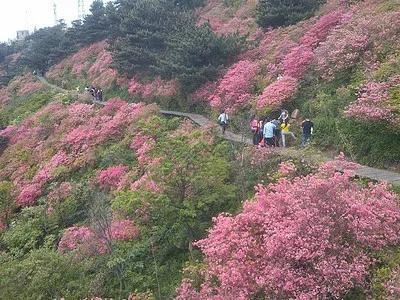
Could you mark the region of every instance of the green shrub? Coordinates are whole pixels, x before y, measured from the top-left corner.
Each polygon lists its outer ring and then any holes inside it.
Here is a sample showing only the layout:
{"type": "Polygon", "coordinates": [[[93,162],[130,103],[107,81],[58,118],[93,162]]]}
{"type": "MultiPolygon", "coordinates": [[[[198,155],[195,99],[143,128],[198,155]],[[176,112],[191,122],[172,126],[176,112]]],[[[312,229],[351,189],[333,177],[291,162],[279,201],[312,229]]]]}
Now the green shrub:
{"type": "Polygon", "coordinates": [[[257,23],[262,27],[274,27],[283,26],[294,24],[311,16],[325,0],[299,0],[295,1],[291,0],[260,0],[257,5],[256,15],[257,17],[257,23]]]}

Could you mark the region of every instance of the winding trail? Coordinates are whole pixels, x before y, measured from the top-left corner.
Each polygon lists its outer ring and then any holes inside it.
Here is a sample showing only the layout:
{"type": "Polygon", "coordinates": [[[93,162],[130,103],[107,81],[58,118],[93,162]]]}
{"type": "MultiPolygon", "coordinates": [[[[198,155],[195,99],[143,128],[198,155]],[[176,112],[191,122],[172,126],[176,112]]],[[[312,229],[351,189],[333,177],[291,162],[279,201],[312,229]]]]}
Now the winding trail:
{"type": "MultiPolygon", "coordinates": [[[[356,176],[373,180],[380,182],[386,182],[396,186],[400,186],[400,174],[392,171],[360,165],[360,167],[354,171],[356,176]]],[[[301,150],[284,148],[286,149],[280,148],[278,151],[280,155],[291,157],[297,157],[306,161],[313,162],[321,162],[331,160],[322,154],[309,153],[301,150]]],[[[172,116],[176,116],[190,119],[201,127],[218,125],[206,117],[198,114],[181,112],[177,111],[160,110],[161,114],[172,116]]],[[[219,135],[225,139],[237,143],[243,143],[247,145],[252,145],[252,140],[242,135],[239,135],[227,130],[223,135],[219,130],[219,135]]],[[[59,91],[70,93],[75,91],[66,90],[50,83],[44,77],[36,76],[43,83],[59,91]]],[[[93,103],[102,106],[104,106],[106,102],[102,102],[97,100],[93,100],[93,103]]]]}

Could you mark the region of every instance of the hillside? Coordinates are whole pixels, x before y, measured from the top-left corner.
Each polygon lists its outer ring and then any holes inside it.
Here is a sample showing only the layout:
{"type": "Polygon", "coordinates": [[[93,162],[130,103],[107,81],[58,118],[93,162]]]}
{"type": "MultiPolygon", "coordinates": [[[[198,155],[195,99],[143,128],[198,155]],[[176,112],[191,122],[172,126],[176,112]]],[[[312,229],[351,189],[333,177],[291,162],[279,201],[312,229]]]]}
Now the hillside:
{"type": "Polygon", "coordinates": [[[359,163],[400,172],[400,4],[397,0],[319,1],[303,0],[292,6],[277,0],[193,0],[187,1],[149,0],[131,1],[120,0],[105,4],[95,1],[88,16],[68,28],[63,23],[39,30],[22,42],[8,45],[0,44],[0,299],[170,299],[189,300],[212,299],[396,299],[400,296],[400,208],[399,187],[354,176],[359,163]],[[252,147],[224,139],[216,125],[198,126],[188,120],[163,115],[160,111],[167,109],[200,113],[214,120],[224,108],[230,115],[229,129],[246,137],[251,137],[249,122],[252,117],[278,117],[281,109],[300,110],[300,117],[291,120],[291,129],[299,139],[302,119],[309,118],[315,123],[312,143],[302,150],[298,141],[291,141],[286,152],[267,147],[252,147]],[[104,89],[105,104],[97,106],[85,90],[88,85],[104,89]],[[308,158],[320,156],[328,161],[320,163],[308,158]]]}

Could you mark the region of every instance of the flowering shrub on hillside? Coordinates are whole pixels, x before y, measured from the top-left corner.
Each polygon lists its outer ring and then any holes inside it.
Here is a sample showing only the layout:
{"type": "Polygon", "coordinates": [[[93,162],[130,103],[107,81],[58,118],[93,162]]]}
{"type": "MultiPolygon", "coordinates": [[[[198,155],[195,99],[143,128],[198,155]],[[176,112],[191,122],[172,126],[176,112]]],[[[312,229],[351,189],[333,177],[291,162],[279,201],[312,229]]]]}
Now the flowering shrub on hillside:
{"type": "Polygon", "coordinates": [[[215,108],[226,108],[232,110],[238,107],[242,107],[248,104],[251,98],[251,92],[252,82],[257,73],[259,68],[257,64],[248,60],[242,60],[230,67],[225,74],[223,78],[219,81],[216,89],[212,95],[207,99],[210,101],[210,105],[215,108]]]}
{"type": "MultiPolygon", "coordinates": [[[[9,139],[8,146],[0,157],[0,165],[5,167],[0,168],[0,179],[10,178],[15,188],[16,202],[21,206],[33,205],[42,194],[42,189],[63,172],[68,172],[83,168],[91,161],[95,160],[94,153],[97,146],[122,137],[126,133],[128,128],[140,118],[154,112],[154,106],[145,106],[141,103],[135,104],[129,104],[119,99],[113,99],[103,108],[98,110],[92,105],[75,103],[68,106],[58,103],[51,103],[38,112],[17,125],[8,127],[0,132],[0,135],[9,139]],[[24,159],[14,159],[20,156],[24,159]]],[[[103,183],[115,186],[114,177],[110,179],[106,176],[103,183]]]]}
{"type": "Polygon", "coordinates": [[[156,77],[154,80],[147,83],[140,83],[136,78],[132,78],[130,82],[129,81],[129,86],[128,90],[130,94],[134,95],[138,95],[144,98],[159,97],[170,97],[176,95],[178,92],[178,84],[176,80],[172,80],[168,81],[163,80],[159,77],[156,77]]]}
{"type": "Polygon", "coordinates": [[[208,268],[205,274],[205,281],[197,292],[188,278],[178,290],[178,299],[249,299],[257,296],[284,299],[313,299],[331,297],[339,298],[352,288],[363,285],[373,260],[370,256],[371,250],[377,250],[400,242],[400,209],[396,195],[390,192],[384,184],[361,186],[351,181],[351,171],[337,172],[329,164],[315,174],[290,180],[284,179],[267,187],[259,186],[254,200],[246,202],[242,212],[235,216],[223,214],[217,217],[208,237],[196,243],[205,255],[208,268]]]}
{"type": "Polygon", "coordinates": [[[314,48],[316,47],[327,38],[331,31],[333,29],[339,24],[341,23],[344,14],[343,10],[336,10],[329,13],[319,18],[315,23],[300,40],[300,44],[304,45],[308,47],[314,48]]]}
{"type": "Polygon", "coordinates": [[[101,171],[100,171],[97,177],[97,182],[102,186],[108,188],[118,188],[120,185],[129,168],[126,166],[113,166],[101,171]]]}
{"type": "Polygon", "coordinates": [[[389,91],[394,88],[400,89],[400,76],[393,76],[385,82],[377,82],[371,81],[364,85],[359,91],[358,99],[348,107],[345,113],[349,116],[368,121],[375,121],[377,120],[397,124],[400,116],[396,114],[396,110],[392,108],[389,101],[391,96],[389,91]]]}
{"type": "Polygon", "coordinates": [[[79,79],[85,79],[86,75],[88,80],[90,80],[91,84],[105,88],[110,87],[114,81],[118,79],[118,72],[112,68],[112,58],[111,53],[107,51],[107,44],[104,40],[100,42],[96,43],[82,49],[70,57],[63,60],[58,64],[50,68],[50,70],[46,73],[46,77],[62,83],[67,72],[70,72],[79,79]]]}
{"type": "MultiPolygon", "coordinates": [[[[32,74],[28,73],[26,73],[26,74],[18,76],[11,81],[5,90],[6,91],[8,92],[4,93],[9,96],[14,93],[15,95],[19,97],[23,97],[38,91],[39,90],[45,87],[44,86],[44,85],[35,78],[32,74]]],[[[8,96],[5,96],[7,101],[8,96]]]]}
{"type": "Polygon", "coordinates": [[[76,250],[81,254],[90,256],[95,255],[99,255],[107,253],[109,250],[106,245],[106,239],[117,240],[131,240],[137,238],[140,233],[139,229],[135,226],[133,222],[129,220],[113,220],[109,226],[109,228],[105,228],[104,236],[98,236],[92,228],[85,226],[78,227],[74,226],[66,229],[58,245],[58,252],[64,253],[76,250]]]}
{"type": "Polygon", "coordinates": [[[284,75],[295,78],[301,78],[304,73],[307,69],[314,58],[314,54],[311,48],[306,46],[299,46],[292,49],[290,53],[286,55],[283,61],[284,75]]]}
{"type": "Polygon", "coordinates": [[[259,97],[257,103],[257,108],[259,109],[270,108],[274,108],[278,107],[293,96],[297,90],[298,86],[298,80],[292,77],[288,76],[284,76],[284,77],[274,82],[266,87],[263,93],[259,97]]]}

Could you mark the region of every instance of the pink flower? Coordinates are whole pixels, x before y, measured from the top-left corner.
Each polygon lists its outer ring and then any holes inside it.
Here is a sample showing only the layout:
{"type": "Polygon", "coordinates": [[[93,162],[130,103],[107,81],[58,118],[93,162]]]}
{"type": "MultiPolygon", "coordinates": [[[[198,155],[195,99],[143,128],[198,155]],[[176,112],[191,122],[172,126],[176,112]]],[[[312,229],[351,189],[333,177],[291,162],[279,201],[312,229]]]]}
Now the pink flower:
{"type": "Polygon", "coordinates": [[[134,225],[132,221],[128,220],[121,220],[119,221],[113,221],[111,225],[111,235],[114,240],[129,240],[134,239],[138,237],[140,233],[139,229],[134,225]]]}
{"type": "Polygon", "coordinates": [[[278,173],[283,176],[286,176],[296,171],[296,167],[293,162],[287,161],[283,162],[282,161],[279,165],[278,173]]]}
{"type": "Polygon", "coordinates": [[[120,184],[123,179],[123,178],[127,173],[129,168],[127,166],[123,166],[119,165],[120,166],[113,166],[99,172],[97,176],[97,181],[101,186],[109,188],[115,188],[119,187],[120,184]]]}
{"type": "Polygon", "coordinates": [[[252,82],[259,69],[257,64],[248,60],[242,60],[230,67],[227,71],[224,76],[219,82],[217,87],[213,94],[208,97],[211,106],[217,108],[224,108],[233,110],[239,107],[242,107],[247,105],[252,97],[250,93],[251,92],[252,82]]]}
{"type": "Polygon", "coordinates": [[[257,104],[257,108],[262,109],[267,107],[274,108],[278,107],[285,102],[294,95],[298,87],[298,83],[297,79],[285,75],[282,79],[278,80],[267,86],[261,96],[259,96],[257,104]]]}
{"type": "Polygon", "coordinates": [[[340,298],[353,288],[364,284],[372,262],[371,251],[400,243],[400,214],[399,199],[382,184],[363,187],[353,182],[348,172],[341,173],[336,171],[330,166],[323,166],[322,171],[290,181],[285,179],[269,186],[259,186],[255,198],[245,203],[242,212],[235,216],[223,214],[214,219],[214,226],[210,231],[208,237],[196,243],[204,254],[208,266],[203,283],[197,291],[190,280],[184,280],[178,292],[178,299],[250,299],[256,296],[284,299],[316,299],[330,297],[340,298]]]}
{"type": "Polygon", "coordinates": [[[37,198],[41,196],[42,193],[40,185],[36,184],[29,184],[25,186],[24,186],[18,196],[16,202],[17,200],[18,205],[23,206],[28,206],[32,205],[36,202],[37,198]]]}

